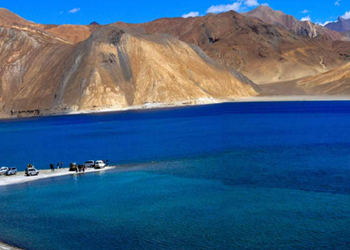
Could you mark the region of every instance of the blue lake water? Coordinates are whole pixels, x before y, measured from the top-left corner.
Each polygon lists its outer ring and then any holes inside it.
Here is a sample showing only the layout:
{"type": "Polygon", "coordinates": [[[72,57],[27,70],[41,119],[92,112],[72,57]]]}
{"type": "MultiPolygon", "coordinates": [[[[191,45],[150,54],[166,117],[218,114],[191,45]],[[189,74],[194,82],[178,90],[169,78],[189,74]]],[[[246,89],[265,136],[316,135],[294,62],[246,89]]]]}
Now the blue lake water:
{"type": "Polygon", "coordinates": [[[50,162],[82,162],[89,159],[108,159],[111,163],[125,165],[109,172],[75,177],[71,176],[0,188],[0,240],[28,249],[249,249],[350,249],[350,102],[292,102],[287,103],[257,103],[225,104],[188,108],[89,115],[36,118],[0,122],[0,164],[23,169],[29,162],[41,168],[48,168],[50,162]]]}

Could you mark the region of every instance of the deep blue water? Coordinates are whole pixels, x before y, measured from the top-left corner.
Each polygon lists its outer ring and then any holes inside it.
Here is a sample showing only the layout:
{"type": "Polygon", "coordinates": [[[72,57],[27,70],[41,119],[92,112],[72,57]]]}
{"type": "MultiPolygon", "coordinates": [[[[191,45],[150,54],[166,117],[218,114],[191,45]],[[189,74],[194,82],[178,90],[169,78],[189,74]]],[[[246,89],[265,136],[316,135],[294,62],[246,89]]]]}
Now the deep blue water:
{"type": "Polygon", "coordinates": [[[176,109],[131,112],[108,114],[37,118],[0,122],[0,164],[24,169],[29,162],[41,168],[47,168],[50,162],[64,161],[65,165],[72,161],[81,162],[90,159],[108,159],[112,163],[125,165],[109,172],[75,177],[71,176],[12,186],[0,189],[0,240],[28,249],[243,249],[350,249],[350,102],[291,102],[287,103],[256,103],[226,104],[176,109]]]}

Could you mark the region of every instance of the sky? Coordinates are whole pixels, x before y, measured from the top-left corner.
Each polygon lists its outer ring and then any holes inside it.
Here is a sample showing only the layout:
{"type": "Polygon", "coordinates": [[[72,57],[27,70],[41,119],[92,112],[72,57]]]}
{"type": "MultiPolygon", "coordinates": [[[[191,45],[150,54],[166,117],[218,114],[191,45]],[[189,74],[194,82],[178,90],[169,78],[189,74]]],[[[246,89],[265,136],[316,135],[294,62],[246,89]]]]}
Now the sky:
{"type": "Polygon", "coordinates": [[[300,20],[310,20],[316,23],[324,24],[325,22],[336,21],[339,15],[349,20],[350,16],[350,0],[260,0],[155,0],[151,1],[139,0],[85,0],[69,1],[65,0],[57,1],[37,0],[33,1],[23,0],[11,0],[0,1],[0,7],[6,8],[28,20],[38,23],[47,24],[88,24],[95,21],[101,24],[106,24],[121,21],[131,23],[137,23],[146,22],[165,17],[182,17],[201,16],[211,12],[216,13],[232,10],[239,12],[246,12],[255,8],[261,4],[269,6],[275,10],[280,10],[286,13],[294,16],[300,20]]]}

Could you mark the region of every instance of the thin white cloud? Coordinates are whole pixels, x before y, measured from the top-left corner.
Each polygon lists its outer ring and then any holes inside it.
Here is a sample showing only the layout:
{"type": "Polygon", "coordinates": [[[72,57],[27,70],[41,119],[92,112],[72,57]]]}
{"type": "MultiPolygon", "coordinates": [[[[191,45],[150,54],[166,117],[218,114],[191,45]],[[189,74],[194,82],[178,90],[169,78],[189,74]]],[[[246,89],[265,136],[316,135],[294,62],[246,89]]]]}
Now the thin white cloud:
{"type": "Polygon", "coordinates": [[[76,13],[82,9],[79,8],[74,8],[72,9],[67,12],[72,13],[74,13],[72,14],[76,13]]]}
{"type": "Polygon", "coordinates": [[[333,21],[327,21],[323,23],[316,23],[321,26],[325,26],[330,23],[333,23],[333,21]]]}
{"type": "Polygon", "coordinates": [[[310,15],[307,16],[302,18],[301,21],[311,21],[311,19],[310,15]]]}
{"type": "Polygon", "coordinates": [[[60,14],[63,14],[65,12],[61,11],[60,14]]]}
{"type": "Polygon", "coordinates": [[[347,12],[341,17],[345,19],[350,19],[350,11],[347,12]]]}
{"type": "Polygon", "coordinates": [[[245,0],[244,2],[244,6],[245,5],[249,7],[253,7],[258,6],[260,5],[257,0],[245,0]]]}
{"type": "Polygon", "coordinates": [[[340,6],[340,4],[341,0],[337,0],[335,3],[335,6],[340,6]]]}
{"type": "Polygon", "coordinates": [[[305,9],[306,10],[301,11],[301,13],[305,14],[309,13],[309,10],[305,9]]]}
{"type": "Polygon", "coordinates": [[[257,1],[259,0],[237,0],[231,4],[226,4],[214,5],[208,8],[207,13],[219,13],[223,12],[232,11],[232,10],[238,12],[244,10],[248,7],[248,8],[253,7],[260,6],[258,5],[268,6],[268,4],[266,3],[261,4],[257,1]]]}
{"type": "Polygon", "coordinates": [[[199,12],[192,12],[182,15],[183,18],[196,17],[200,16],[199,15],[199,12]]]}
{"type": "Polygon", "coordinates": [[[207,13],[217,13],[231,11],[231,10],[235,11],[239,11],[241,7],[242,3],[243,2],[235,2],[231,4],[227,4],[215,5],[211,6],[207,11],[207,13]]]}

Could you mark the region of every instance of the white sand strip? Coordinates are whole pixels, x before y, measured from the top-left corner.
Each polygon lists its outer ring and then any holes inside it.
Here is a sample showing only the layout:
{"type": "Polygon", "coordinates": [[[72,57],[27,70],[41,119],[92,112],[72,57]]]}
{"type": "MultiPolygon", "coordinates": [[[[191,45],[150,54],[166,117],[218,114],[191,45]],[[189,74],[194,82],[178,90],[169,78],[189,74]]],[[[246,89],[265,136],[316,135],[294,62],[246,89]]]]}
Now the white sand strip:
{"type": "Polygon", "coordinates": [[[19,248],[13,247],[1,242],[0,243],[0,250],[21,250],[19,248]]]}
{"type": "MultiPolygon", "coordinates": [[[[17,175],[9,176],[0,176],[0,187],[10,185],[23,183],[40,180],[48,178],[50,178],[69,175],[79,175],[84,174],[83,172],[79,173],[74,172],[70,172],[69,169],[65,168],[66,169],[55,169],[54,171],[50,170],[39,170],[40,172],[38,176],[26,176],[24,171],[22,172],[18,172],[17,175]]],[[[85,173],[89,173],[98,172],[114,169],[116,167],[110,166],[103,169],[86,169],[85,173]]],[[[1,250],[1,244],[0,246],[0,250],[1,250]]]]}

